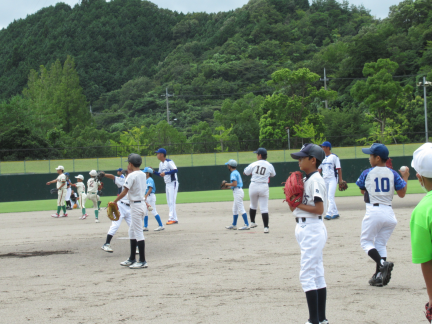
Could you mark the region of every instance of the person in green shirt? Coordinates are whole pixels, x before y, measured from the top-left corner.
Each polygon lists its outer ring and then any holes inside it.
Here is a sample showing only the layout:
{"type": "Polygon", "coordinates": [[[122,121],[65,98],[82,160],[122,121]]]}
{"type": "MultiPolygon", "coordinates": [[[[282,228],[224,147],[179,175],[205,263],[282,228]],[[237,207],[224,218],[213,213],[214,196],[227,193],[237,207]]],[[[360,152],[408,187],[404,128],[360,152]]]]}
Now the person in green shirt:
{"type": "Polygon", "coordinates": [[[417,171],[416,175],[422,187],[427,193],[425,197],[421,200],[412,213],[410,223],[412,254],[412,262],[415,264],[421,264],[421,267],[427,290],[429,300],[425,307],[426,311],[426,317],[430,323],[432,319],[432,143],[426,143],[414,152],[412,166],[417,171]]]}

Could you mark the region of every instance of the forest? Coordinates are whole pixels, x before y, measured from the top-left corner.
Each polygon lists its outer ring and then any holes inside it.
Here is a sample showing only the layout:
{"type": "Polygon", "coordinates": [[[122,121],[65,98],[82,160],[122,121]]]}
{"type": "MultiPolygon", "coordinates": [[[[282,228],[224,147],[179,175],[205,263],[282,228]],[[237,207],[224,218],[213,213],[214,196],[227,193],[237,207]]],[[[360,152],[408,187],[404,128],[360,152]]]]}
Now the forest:
{"type": "MultiPolygon", "coordinates": [[[[290,147],[298,147],[305,141],[319,142],[327,139],[335,146],[367,145],[374,142],[391,143],[425,142],[425,126],[423,77],[432,82],[432,0],[405,0],[389,8],[388,18],[381,19],[374,18],[367,8],[333,0],[250,0],[246,5],[233,11],[214,13],[199,12],[186,14],[160,8],[149,0],[83,0],[73,7],[63,3],[41,9],[36,13],[15,21],[0,31],[0,160],[95,157],[118,155],[133,151],[144,155],[151,154],[155,147],[162,145],[169,147],[171,153],[214,152],[256,149],[259,145],[271,149],[287,148],[287,128],[290,133],[290,147]],[[167,99],[169,104],[169,123],[167,119],[167,99]]],[[[428,125],[432,130],[431,91],[427,87],[428,125]]]]}

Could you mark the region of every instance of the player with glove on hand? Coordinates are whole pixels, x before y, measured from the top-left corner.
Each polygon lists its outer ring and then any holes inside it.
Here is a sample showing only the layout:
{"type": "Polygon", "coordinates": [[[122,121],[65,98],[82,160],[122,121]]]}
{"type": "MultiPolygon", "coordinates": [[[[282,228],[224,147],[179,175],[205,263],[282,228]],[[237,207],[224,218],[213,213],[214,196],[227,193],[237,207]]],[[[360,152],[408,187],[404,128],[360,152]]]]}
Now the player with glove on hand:
{"type": "MultiPolygon", "coordinates": [[[[51,184],[56,183],[56,187],[58,196],[57,207],[57,211],[56,213],[52,215],[52,217],[57,218],[62,217],[66,217],[68,216],[66,212],[65,200],[67,192],[67,188],[66,177],[64,173],[64,167],[59,165],[56,169],[57,173],[59,174],[57,178],[53,180],[46,183],[46,185],[50,185],[51,184]],[[64,215],[60,216],[60,210],[63,210],[64,215]]],[[[53,193],[53,190],[51,190],[51,193],[53,193]]]]}

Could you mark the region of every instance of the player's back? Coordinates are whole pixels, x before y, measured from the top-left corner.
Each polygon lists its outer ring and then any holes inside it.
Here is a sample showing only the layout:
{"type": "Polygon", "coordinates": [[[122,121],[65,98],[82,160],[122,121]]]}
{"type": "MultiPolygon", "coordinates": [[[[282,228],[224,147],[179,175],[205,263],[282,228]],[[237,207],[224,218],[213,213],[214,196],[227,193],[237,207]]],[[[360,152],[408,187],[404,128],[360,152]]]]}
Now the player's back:
{"type": "Polygon", "coordinates": [[[375,204],[377,203],[385,205],[391,205],[393,198],[395,190],[399,190],[405,186],[404,182],[396,172],[386,167],[374,167],[363,172],[362,176],[364,177],[364,186],[368,193],[370,203],[375,204]]]}
{"type": "Polygon", "coordinates": [[[82,182],[78,182],[76,185],[78,195],[79,194],[85,193],[85,184],[82,182]]]}
{"type": "Polygon", "coordinates": [[[90,178],[87,183],[88,191],[88,193],[97,193],[98,189],[98,184],[95,178],[90,178]]]}
{"type": "Polygon", "coordinates": [[[251,182],[262,183],[268,183],[269,181],[269,177],[272,176],[272,177],[276,175],[275,170],[272,164],[265,160],[259,160],[255,162],[254,162],[248,166],[245,170],[245,174],[248,175],[252,175],[251,182]]]}

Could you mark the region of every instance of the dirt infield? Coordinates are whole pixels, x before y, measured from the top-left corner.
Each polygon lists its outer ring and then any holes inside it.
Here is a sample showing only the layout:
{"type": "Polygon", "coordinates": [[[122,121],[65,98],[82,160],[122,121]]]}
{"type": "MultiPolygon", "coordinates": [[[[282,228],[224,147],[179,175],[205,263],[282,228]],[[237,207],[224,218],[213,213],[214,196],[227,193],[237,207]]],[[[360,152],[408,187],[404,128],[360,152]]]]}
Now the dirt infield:
{"type": "MultiPolygon", "coordinates": [[[[109,219],[104,217],[97,225],[91,217],[84,221],[78,220],[79,210],[72,211],[68,218],[54,219],[50,217],[51,212],[2,214],[0,233],[0,317],[2,323],[141,323],[145,322],[160,323],[304,323],[308,316],[306,301],[298,279],[300,251],[294,236],[295,221],[286,205],[275,199],[269,203],[270,217],[270,234],[263,234],[262,220],[258,218],[259,228],[249,231],[228,231],[223,228],[232,222],[231,203],[178,204],[179,224],[168,226],[165,231],[146,233],[146,250],[149,269],[132,270],[118,265],[128,257],[127,225],[124,223],[112,241],[113,255],[100,250],[110,224],[109,219]]],[[[423,312],[427,296],[419,265],[411,264],[409,224],[410,212],[424,195],[410,195],[403,199],[395,197],[394,207],[399,223],[389,243],[389,259],[396,264],[388,287],[378,288],[368,286],[368,280],[374,271],[375,264],[361,249],[359,242],[361,221],[364,214],[364,205],[360,197],[336,198],[342,219],[325,222],[329,238],[323,254],[328,287],[327,316],[331,323],[426,323],[423,312]]],[[[167,205],[158,208],[163,220],[167,219],[167,205]]],[[[151,229],[158,226],[152,215],[149,222],[151,229]]]]}

